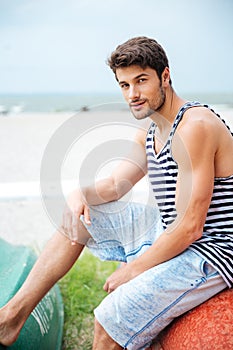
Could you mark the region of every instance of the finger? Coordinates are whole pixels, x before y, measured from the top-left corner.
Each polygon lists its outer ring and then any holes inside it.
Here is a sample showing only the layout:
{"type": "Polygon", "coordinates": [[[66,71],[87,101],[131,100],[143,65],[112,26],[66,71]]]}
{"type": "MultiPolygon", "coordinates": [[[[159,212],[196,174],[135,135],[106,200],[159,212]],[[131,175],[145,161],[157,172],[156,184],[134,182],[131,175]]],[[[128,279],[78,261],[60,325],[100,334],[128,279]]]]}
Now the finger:
{"type": "Polygon", "coordinates": [[[84,219],[86,224],[89,225],[91,224],[90,214],[90,210],[88,206],[85,205],[84,208],[84,219]]]}
{"type": "Polygon", "coordinates": [[[63,212],[62,221],[60,228],[62,233],[65,235],[66,235],[65,222],[65,212],[63,212]]]}
{"type": "Polygon", "coordinates": [[[72,239],[71,224],[72,219],[72,215],[68,207],[67,207],[63,214],[63,226],[62,224],[64,234],[71,240],[72,239]]]}
{"type": "Polygon", "coordinates": [[[77,242],[78,240],[78,219],[76,215],[72,215],[72,243],[77,242]]]}
{"type": "Polygon", "coordinates": [[[66,227],[68,235],[71,241],[72,239],[73,241],[73,237],[72,222],[72,215],[70,212],[66,217],[66,227]]]}
{"type": "Polygon", "coordinates": [[[67,209],[63,212],[62,223],[62,228],[63,234],[64,234],[69,237],[68,230],[68,216],[70,215],[68,210],[67,209]]]}
{"type": "Polygon", "coordinates": [[[108,282],[106,281],[103,287],[103,289],[107,292],[108,292],[109,286],[108,287],[108,282]]]}

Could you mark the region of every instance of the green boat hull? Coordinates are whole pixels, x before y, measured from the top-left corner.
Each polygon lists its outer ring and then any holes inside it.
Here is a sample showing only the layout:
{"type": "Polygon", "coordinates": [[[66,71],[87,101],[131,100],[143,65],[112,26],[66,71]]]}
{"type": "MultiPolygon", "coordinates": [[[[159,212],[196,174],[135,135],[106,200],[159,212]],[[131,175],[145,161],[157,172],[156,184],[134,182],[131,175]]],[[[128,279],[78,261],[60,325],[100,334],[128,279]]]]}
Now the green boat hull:
{"type": "MultiPolygon", "coordinates": [[[[8,347],[6,349],[23,350],[60,350],[62,346],[62,336],[64,316],[62,299],[58,285],[55,285],[41,301],[33,311],[26,322],[17,340],[13,345],[8,347]]],[[[29,247],[12,245],[1,239],[0,240],[0,307],[6,304],[9,299],[15,294],[22,285],[34,264],[37,258],[37,256],[33,250],[29,247]]],[[[5,349],[6,347],[0,345],[0,350],[5,349]]]]}

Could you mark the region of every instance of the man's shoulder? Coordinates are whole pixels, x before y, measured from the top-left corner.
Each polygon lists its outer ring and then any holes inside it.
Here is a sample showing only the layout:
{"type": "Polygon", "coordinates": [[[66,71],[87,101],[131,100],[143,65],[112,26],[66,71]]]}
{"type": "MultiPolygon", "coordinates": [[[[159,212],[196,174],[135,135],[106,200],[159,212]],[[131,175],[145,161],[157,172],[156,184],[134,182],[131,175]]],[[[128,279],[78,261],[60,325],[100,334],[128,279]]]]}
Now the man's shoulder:
{"type": "Polygon", "coordinates": [[[187,148],[200,152],[202,146],[203,147],[209,145],[212,149],[216,149],[218,144],[219,126],[220,128],[221,121],[212,111],[205,107],[200,106],[200,107],[191,108],[187,110],[178,126],[176,137],[181,140],[183,144],[185,144],[187,148]]]}
{"type": "Polygon", "coordinates": [[[208,120],[209,118],[213,119],[214,116],[216,116],[214,112],[210,109],[201,105],[200,106],[196,106],[191,108],[188,108],[186,112],[184,113],[184,117],[188,118],[192,118],[194,120],[208,120]]]}
{"type": "Polygon", "coordinates": [[[199,107],[189,108],[184,114],[183,118],[179,126],[180,132],[208,132],[212,129],[214,129],[218,127],[219,122],[221,122],[219,118],[208,108],[201,106],[199,107]]]}

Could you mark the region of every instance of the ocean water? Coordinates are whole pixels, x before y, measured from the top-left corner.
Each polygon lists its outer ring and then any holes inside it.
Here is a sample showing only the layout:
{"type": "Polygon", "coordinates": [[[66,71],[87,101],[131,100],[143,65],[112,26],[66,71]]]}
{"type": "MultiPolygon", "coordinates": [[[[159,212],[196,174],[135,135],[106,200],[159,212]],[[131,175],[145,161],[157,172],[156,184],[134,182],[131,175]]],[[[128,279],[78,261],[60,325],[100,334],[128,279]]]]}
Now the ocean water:
{"type": "Polygon", "coordinates": [[[94,94],[83,93],[81,94],[20,94],[4,95],[0,95],[0,114],[1,112],[1,107],[6,113],[11,111],[38,112],[59,112],[87,110],[95,108],[112,109],[126,109],[127,107],[123,100],[122,96],[119,94],[94,94]]]}
{"type": "MultiPolygon", "coordinates": [[[[24,112],[61,112],[70,111],[91,110],[95,109],[104,110],[123,110],[128,108],[120,92],[117,94],[84,93],[70,94],[4,94],[0,95],[0,114],[24,112]]],[[[195,100],[212,105],[221,105],[225,108],[233,108],[233,93],[218,93],[210,94],[191,93],[187,94],[179,94],[183,97],[189,100],[195,100]]]]}

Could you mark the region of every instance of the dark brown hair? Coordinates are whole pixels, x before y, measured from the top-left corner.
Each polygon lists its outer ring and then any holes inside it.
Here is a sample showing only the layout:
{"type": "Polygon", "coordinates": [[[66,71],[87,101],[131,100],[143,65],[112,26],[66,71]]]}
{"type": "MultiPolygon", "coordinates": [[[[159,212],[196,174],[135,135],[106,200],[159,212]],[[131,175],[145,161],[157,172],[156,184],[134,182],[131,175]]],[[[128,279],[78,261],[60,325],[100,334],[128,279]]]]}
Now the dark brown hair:
{"type": "Polygon", "coordinates": [[[124,43],[118,46],[112,53],[107,62],[110,67],[116,76],[116,68],[122,68],[127,67],[133,65],[137,65],[143,68],[150,67],[156,71],[160,80],[165,67],[169,67],[168,59],[164,50],[160,44],[156,40],[142,36],[130,39],[124,43]]]}

